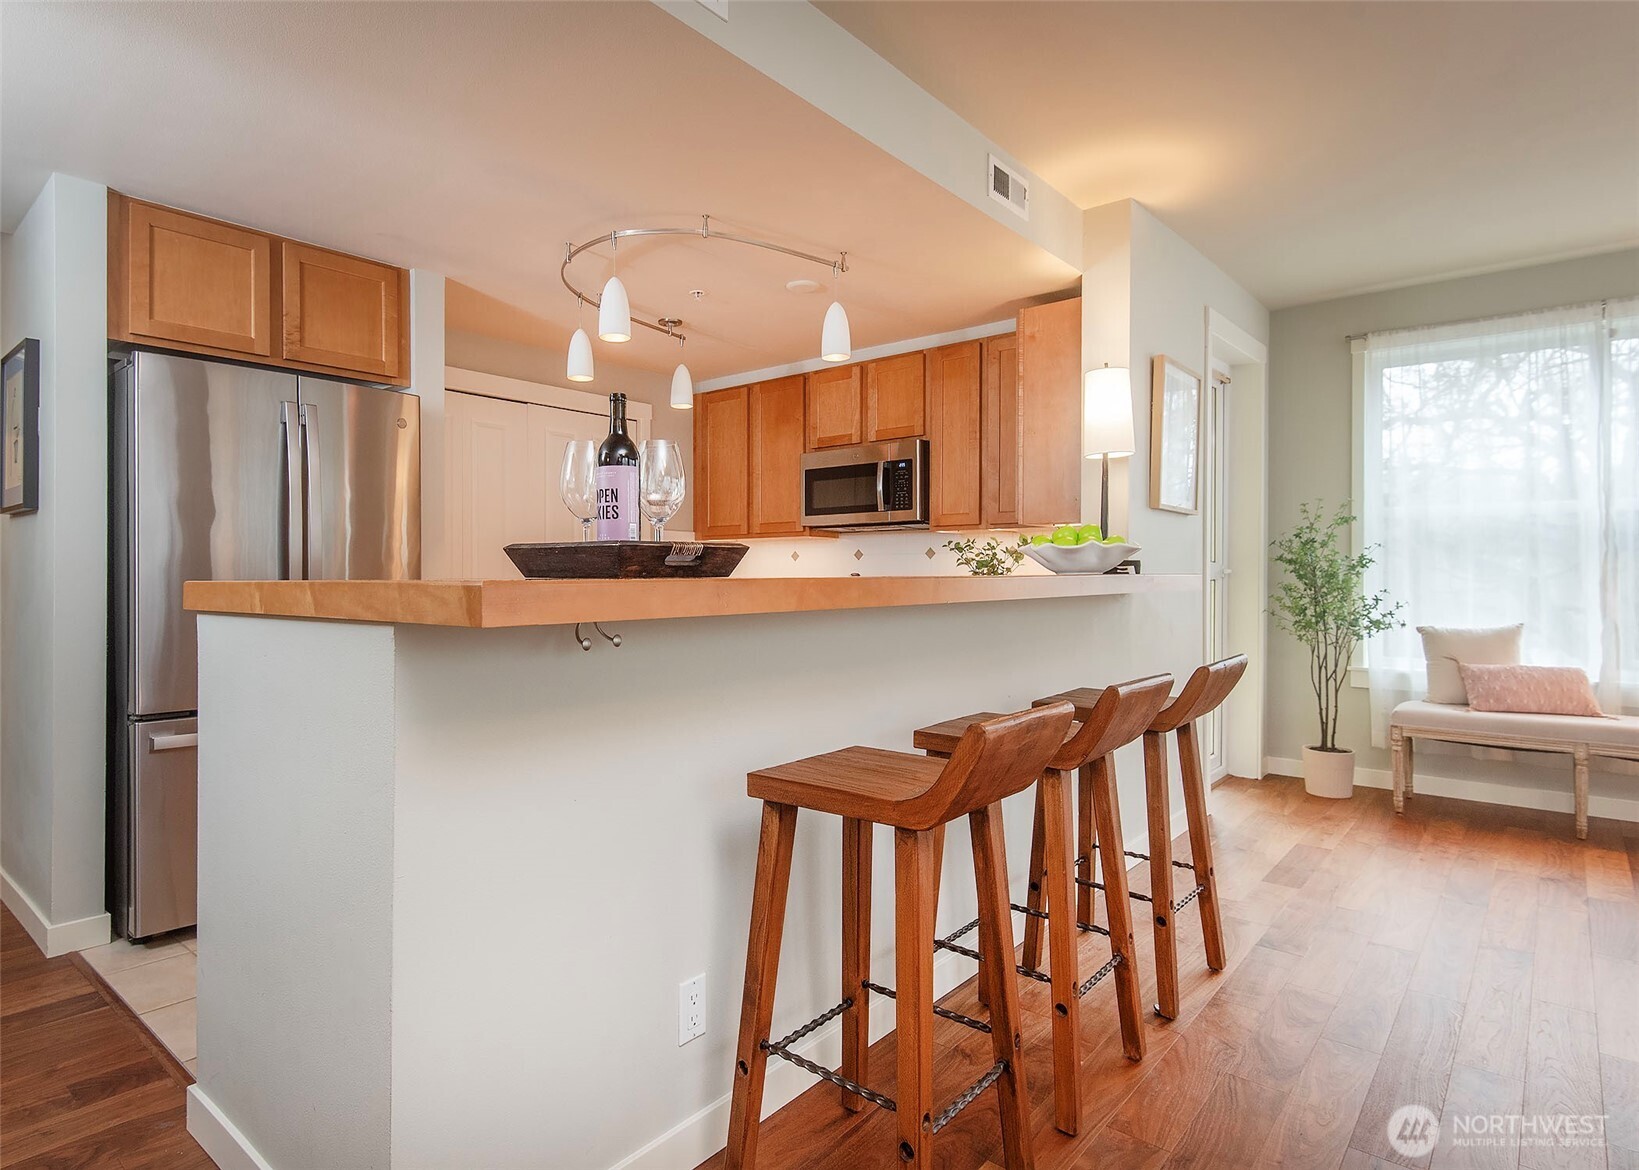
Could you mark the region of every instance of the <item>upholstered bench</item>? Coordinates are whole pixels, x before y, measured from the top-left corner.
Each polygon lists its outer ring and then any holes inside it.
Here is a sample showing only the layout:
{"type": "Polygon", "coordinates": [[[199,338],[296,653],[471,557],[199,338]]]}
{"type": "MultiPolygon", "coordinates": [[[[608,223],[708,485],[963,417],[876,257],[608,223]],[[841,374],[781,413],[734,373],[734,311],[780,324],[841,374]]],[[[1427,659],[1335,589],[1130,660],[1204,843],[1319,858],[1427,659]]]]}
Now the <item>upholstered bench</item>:
{"type": "Polygon", "coordinates": [[[1595,756],[1639,761],[1639,717],[1601,718],[1582,716],[1476,711],[1465,705],[1411,701],[1398,705],[1391,714],[1389,731],[1393,766],[1393,801],[1396,812],[1402,812],[1405,799],[1413,794],[1413,738],[1480,746],[1570,754],[1573,759],[1575,830],[1578,838],[1586,838],[1589,760],[1595,756]]]}

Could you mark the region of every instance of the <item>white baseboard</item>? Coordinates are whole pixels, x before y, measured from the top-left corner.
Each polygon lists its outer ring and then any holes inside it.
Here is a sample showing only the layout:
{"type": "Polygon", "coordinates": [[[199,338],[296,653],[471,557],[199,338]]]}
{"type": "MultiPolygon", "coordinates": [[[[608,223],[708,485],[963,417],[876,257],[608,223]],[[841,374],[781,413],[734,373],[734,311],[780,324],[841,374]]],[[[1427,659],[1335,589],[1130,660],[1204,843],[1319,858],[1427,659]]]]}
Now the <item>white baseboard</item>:
{"type": "Polygon", "coordinates": [[[0,899],[13,913],[42,952],[50,958],[111,942],[111,919],[107,912],[63,923],[52,923],[23,889],[4,870],[0,868],[0,899]]]}
{"type": "MultiPolygon", "coordinates": [[[[1490,781],[1440,776],[1419,770],[1414,776],[1414,793],[1569,814],[1574,811],[1571,777],[1567,768],[1563,788],[1511,785],[1490,781]]],[[[1589,815],[1605,818],[1639,822],[1639,800],[1594,793],[1589,796],[1589,815]]],[[[1381,789],[1392,789],[1392,774],[1389,770],[1356,768],[1355,777],[1356,785],[1381,789]]],[[[1301,760],[1278,757],[1265,757],[1265,775],[1303,776],[1301,760]]]]}
{"type": "Polygon", "coordinates": [[[274,1170],[237,1128],[215,1105],[196,1083],[187,1090],[186,1120],[188,1132],[221,1170],[274,1170]]]}
{"type": "MultiPolygon", "coordinates": [[[[727,1132],[731,1095],[725,1094],[614,1165],[610,1170],[691,1170],[721,1149],[727,1132]]],[[[768,1061],[763,1112],[765,1118],[817,1083],[812,1075],[783,1060],[768,1061]]],[[[841,1062],[840,1021],[832,1021],[794,1048],[798,1053],[820,1065],[835,1069],[841,1062]]],[[[970,961],[948,952],[939,952],[933,967],[935,997],[943,996],[971,977],[974,968],[970,961]]],[[[871,1038],[873,1042],[892,1030],[893,1016],[891,1009],[871,1012],[871,1038]]],[[[1187,816],[1182,810],[1172,817],[1173,839],[1187,830],[1187,816]]],[[[1147,833],[1124,842],[1136,852],[1149,853],[1147,833]]],[[[1023,882],[1024,870],[1013,876],[1015,886],[1023,882]]],[[[1021,916],[1015,915],[1015,935],[1018,939],[1021,916]]]]}

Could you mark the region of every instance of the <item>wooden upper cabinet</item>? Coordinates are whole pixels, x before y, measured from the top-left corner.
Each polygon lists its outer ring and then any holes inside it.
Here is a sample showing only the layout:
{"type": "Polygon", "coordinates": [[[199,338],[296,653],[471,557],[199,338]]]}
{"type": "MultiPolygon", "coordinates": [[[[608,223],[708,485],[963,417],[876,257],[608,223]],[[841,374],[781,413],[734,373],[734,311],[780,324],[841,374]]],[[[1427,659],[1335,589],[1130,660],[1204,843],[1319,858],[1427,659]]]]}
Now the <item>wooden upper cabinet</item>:
{"type": "Polygon", "coordinates": [[[695,510],[694,525],[697,538],[716,539],[744,536],[748,534],[749,506],[748,476],[749,460],[749,387],[743,386],[696,395],[694,414],[695,510]]]}
{"type": "Polygon", "coordinates": [[[125,279],[111,283],[111,296],[117,299],[122,283],[125,294],[114,315],[134,338],[206,347],[249,355],[272,355],[273,240],[268,235],[146,203],[128,202],[122,207],[124,232],[115,231],[116,269],[125,279]]]}
{"type": "Polygon", "coordinates": [[[750,535],[802,535],[802,461],[805,438],[804,416],[805,380],[800,374],[752,385],[749,398],[748,531],[750,535]]]}
{"type": "Polygon", "coordinates": [[[1018,332],[1020,384],[1019,391],[1020,525],[1037,526],[1079,521],[1082,471],[1081,304],[1080,297],[1027,308],[1020,312],[1018,332]]]}
{"type": "Polygon", "coordinates": [[[262,364],[402,384],[408,382],[408,272],[404,269],[295,242],[260,231],[138,201],[109,192],[109,337],[114,340],[219,356],[249,358],[262,364]]]}
{"type": "Polygon", "coordinates": [[[969,527],[981,524],[981,383],[982,355],[980,342],[972,341],[942,347],[926,353],[927,432],[930,449],[930,524],[934,527],[969,527]]]}
{"type": "Polygon", "coordinates": [[[1018,336],[1014,333],[984,339],[983,346],[982,406],[983,429],[981,466],[982,522],[988,526],[1002,527],[1018,525],[1022,450],[1019,441],[1020,408],[1018,336]]]}
{"type": "Polygon", "coordinates": [[[283,298],[283,357],[289,360],[372,374],[384,378],[395,378],[402,374],[407,273],[399,268],[290,241],[282,241],[283,298]]]}
{"type": "Polygon", "coordinates": [[[851,365],[819,370],[806,375],[806,450],[858,444],[864,440],[861,388],[861,366],[851,365]]]}
{"type": "Polygon", "coordinates": [[[924,352],[920,351],[871,361],[864,366],[865,440],[870,442],[923,436],[928,433],[926,404],[924,352]]]}

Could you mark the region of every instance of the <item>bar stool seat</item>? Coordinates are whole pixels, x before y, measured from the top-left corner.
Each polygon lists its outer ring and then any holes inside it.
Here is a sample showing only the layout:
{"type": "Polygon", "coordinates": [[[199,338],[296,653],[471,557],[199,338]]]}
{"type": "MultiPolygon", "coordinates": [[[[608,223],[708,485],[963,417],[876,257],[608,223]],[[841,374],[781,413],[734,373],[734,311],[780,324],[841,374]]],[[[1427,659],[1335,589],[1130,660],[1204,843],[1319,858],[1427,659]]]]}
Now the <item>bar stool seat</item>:
{"type": "MultiPolygon", "coordinates": [[[[917,729],[913,735],[913,744],[916,749],[936,756],[949,756],[968,727],[975,723],[997,718],[1000,713],[985,711],[963,716],[917,729]]],[[[1080,731],[1081,723],[1073,721],[1066,735],[1067,740],[1080,731]]]]}
{"type": "MultiPolygon", "coordinates": [[[[751,798],[885,824],[898,824],[906,804],[926,794],[943,771],[943,761],[913,754],[861,746],[854,746],[748,773],[747,790],[751,798]]],[[[933,828],[931,824],[904,824],[899,827],[918,829],[933,828]]]]}

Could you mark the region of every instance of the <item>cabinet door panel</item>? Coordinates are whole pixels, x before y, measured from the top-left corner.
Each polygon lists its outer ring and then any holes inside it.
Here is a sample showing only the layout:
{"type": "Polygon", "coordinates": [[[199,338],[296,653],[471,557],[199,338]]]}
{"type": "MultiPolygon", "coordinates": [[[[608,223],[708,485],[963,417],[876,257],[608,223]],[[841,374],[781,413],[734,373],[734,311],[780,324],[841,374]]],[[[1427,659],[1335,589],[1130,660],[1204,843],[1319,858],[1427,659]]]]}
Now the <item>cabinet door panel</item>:
{"type": "Polygon", "coordinates": [[[405,271],[391,266],[287,241],[283,243],[283,358],[288,359],[395,378],[402,373],[401,349],[404,337],[405,271]]]}
{"type": "Polygon", "coordinates": [[[272,354],[272,237],[254,231],[137,202],[127,204],[127,325],[132,335],[263,356],[272,354]]]}
{"type": "Polygon", "coordinates": [[[977,526],[981,521],[981,343],[974,341],[944,347],[927,352],[927,401],[930,456],[930,522],[934,527],[977,526]]]}
{"type": "Polygon", "coordinates": [[[870,362],[865,367],[864,395],[866,441],[878,441],[927,435],[924,353],[920,351],[870,362]]]}
{"type": "Polygon", "coordinates": [[[1019,441],[1020,404],[1019,391],[1019,352],[1017,334],[988,338],[984,341],[982,492],[983,523],[992,526],[1019,525],[1020,466],[1023,454],[1019,441]]]}
{"type": "Polygon", "coordinates": [[[861,382],[861,367],[854,365],[816,371],[806,376],[806,445],[808,450],[857,444],[863,441],[861,382]]]}
{"type": "Polygon", "coordinates": [[[740,386],[696,396],[694,441],[696,494],[695,534],[704,540],[743,536],[748,532],[748,498],[749,387],[740,386]]]}
{"type": "Polygon", "coordinates": [[[749,533],[756,535],[799,535],[803,532],[801,464],[804,446],[804,414],[805,382],[801,374],[751,386],[749,409],[749,533]]]}
{"type": "Polygon", "coordinates": [[[1035,526],[1079,521],[1083,462],[1081,448],[1081,299],[1076,298],[1027,308],[1019,313],[1020,426],[1019,443],[1024,456],[1020,486],[1020,524],[1035,526]]]}

